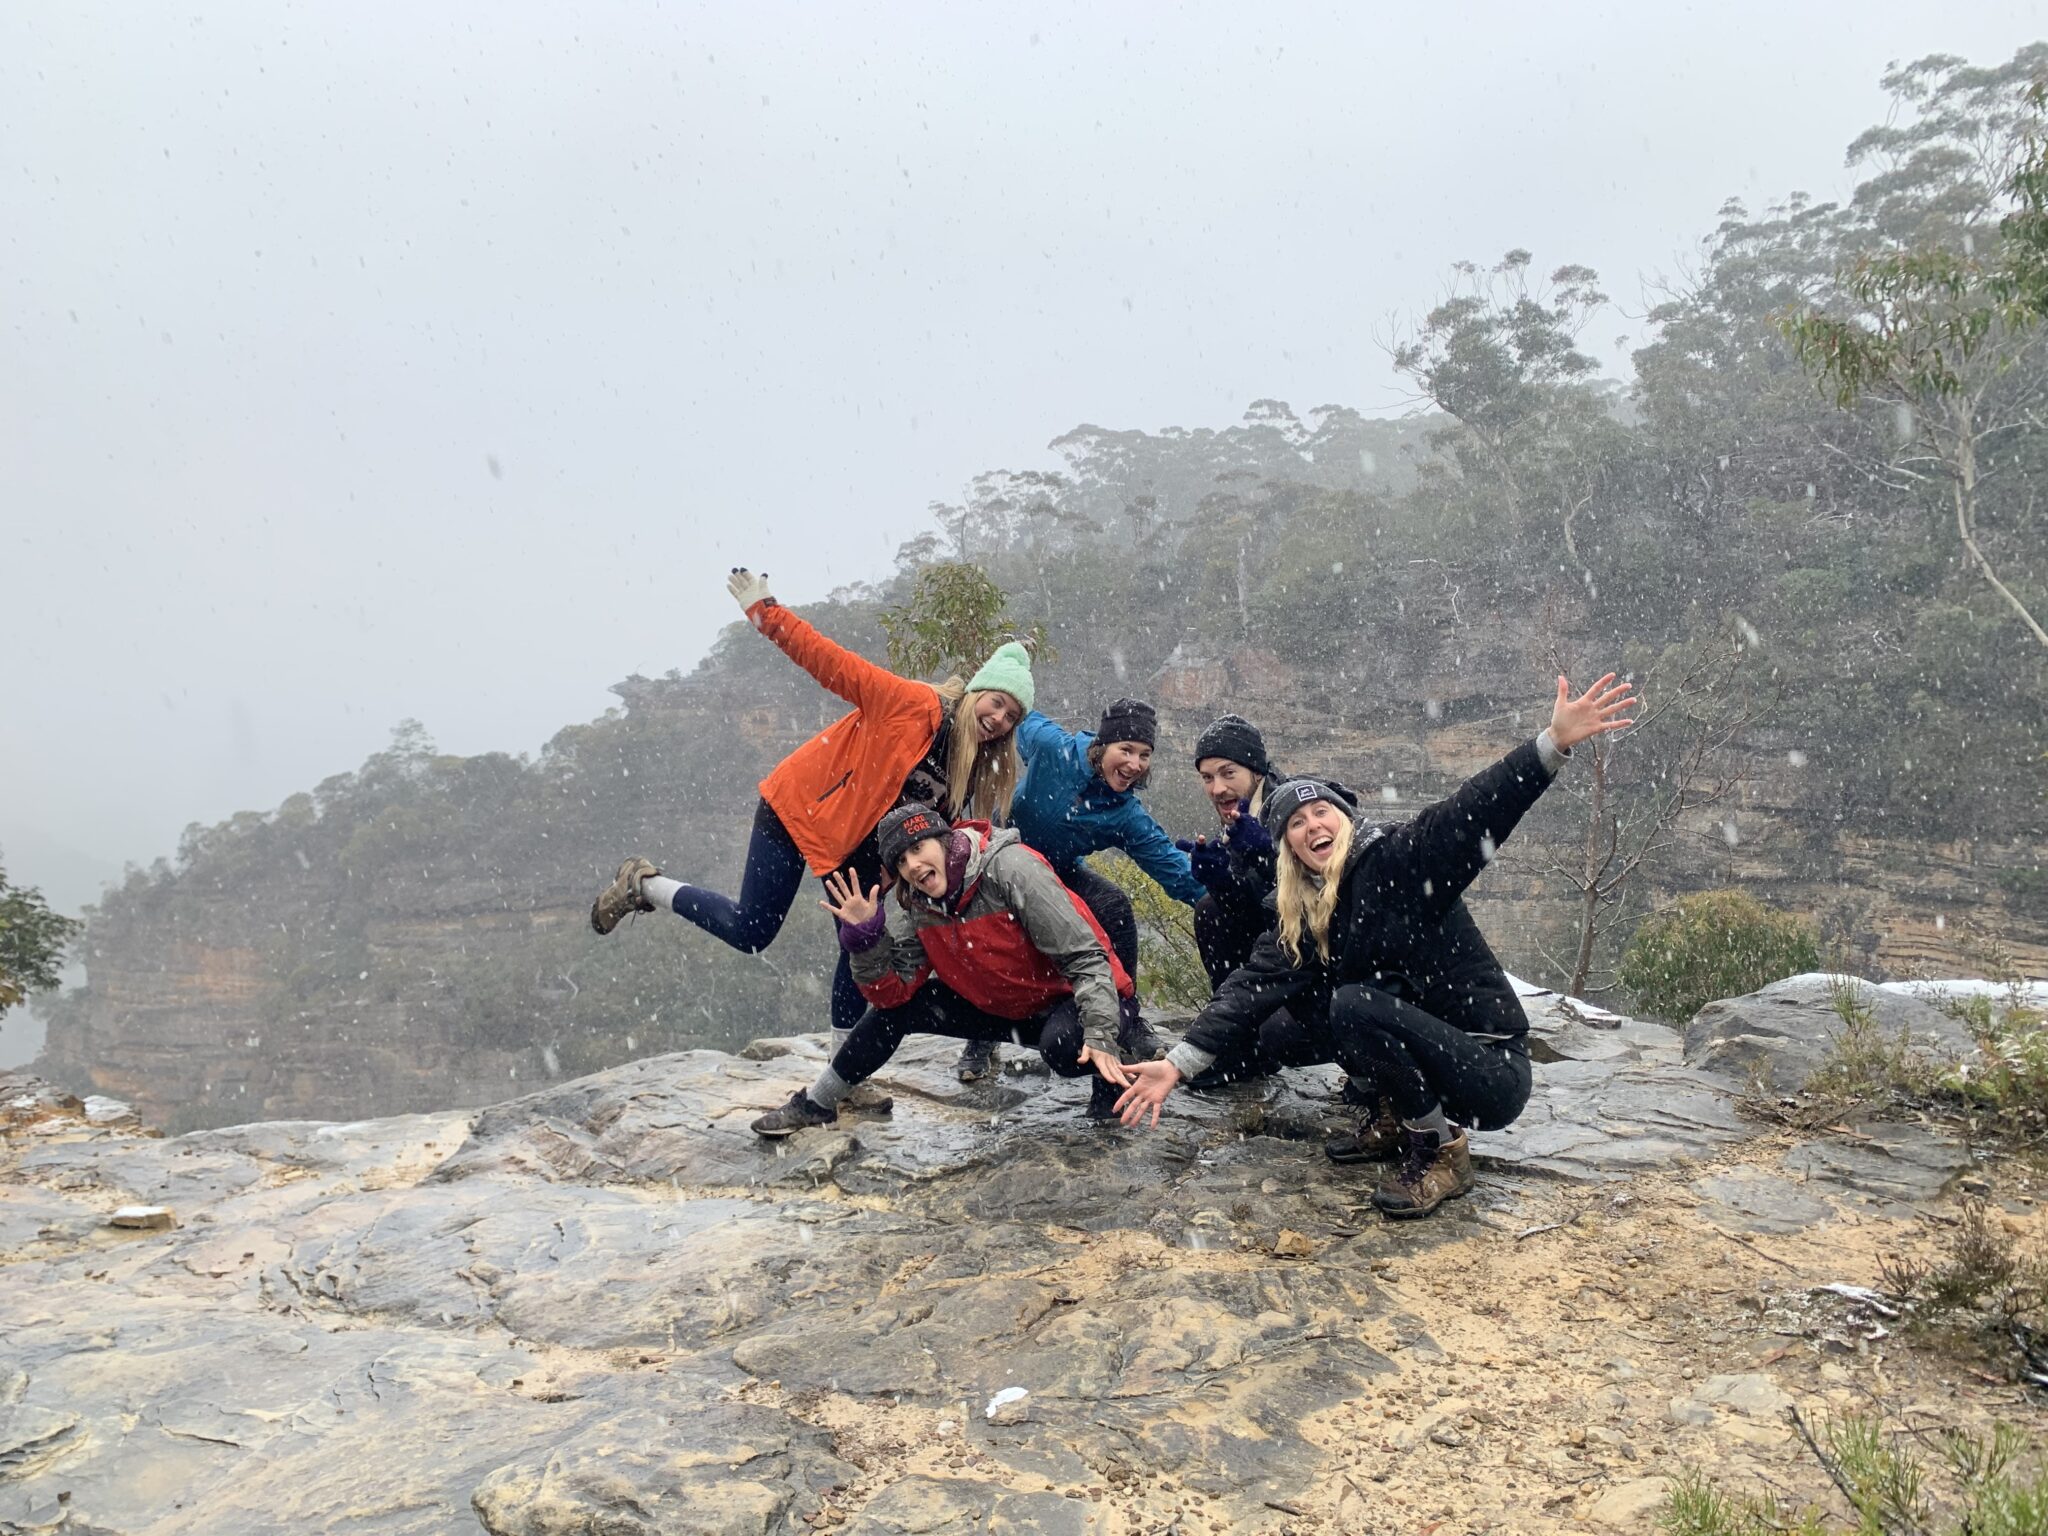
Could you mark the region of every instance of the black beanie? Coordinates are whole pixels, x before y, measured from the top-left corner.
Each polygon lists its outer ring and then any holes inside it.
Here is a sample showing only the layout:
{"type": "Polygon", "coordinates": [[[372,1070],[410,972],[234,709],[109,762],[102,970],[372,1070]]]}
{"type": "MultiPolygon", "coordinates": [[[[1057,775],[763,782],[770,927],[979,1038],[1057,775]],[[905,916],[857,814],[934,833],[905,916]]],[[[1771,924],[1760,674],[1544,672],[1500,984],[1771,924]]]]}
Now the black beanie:
{"type": "Polygon", "coordinates": [[[1309,778],[1289,779],[1271,791],[1263,803],[1260,819],[1270,835],[1277,839],[1284,835],[1285,826],[1292,813],[1304,805],[1320,800],[1331,804],[1349,816],[1357,811],[1357,797],[1340,783],[1309,778]]]}
{"type": "Polygon", "coordinates": [[[1202,732],[1196,743],[1194,761],[1197,768],[1207,758],[1218,757],[1243,765],[1261,778],[1271,771],[1262,736],[1255,726],[1233,712],[1220,717],[1202,732]]]}
{"type": "Polygon", "coordinates": [[[903,854],[917,842],[933,837],[944,837],[952,831],[951,825],[943,814],[929,806],[914,802],[893,808],[877,825],[876,836],[881,865],[886,873],[893,875],[903,854]]]}
{"type": "Polygon", "coordinates": [[[1156,744],[1157,720],[1153,706],[1137,700],[1124,698],[1113,702],[1104,713],[1097,736],[1098,742],[1105,746],[1122,742],[1127,742],[1151,746],[1156,744]]]}

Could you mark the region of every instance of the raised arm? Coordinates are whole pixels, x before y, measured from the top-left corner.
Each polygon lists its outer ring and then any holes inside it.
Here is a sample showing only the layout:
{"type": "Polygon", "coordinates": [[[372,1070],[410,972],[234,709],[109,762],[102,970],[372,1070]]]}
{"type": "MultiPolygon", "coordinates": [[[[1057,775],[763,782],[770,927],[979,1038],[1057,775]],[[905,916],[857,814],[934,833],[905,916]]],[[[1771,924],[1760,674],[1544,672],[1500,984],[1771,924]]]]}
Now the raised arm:
{"type": "Polygon", "coordinates": [[[1633,723],[1620,716],[1638,705],[1626,684],[1615,686],[1610,673],[1575,700],[1561,676],[1551,724],[1533,740],[1526,742],[1406,823],[1388,830],[1375,865],[1397,889],[1385,894],[1437,917],[1446,913],[1489,862],[1566,761],[1572,745],[1633,723]]]}
{"type": "Polygon", "coordinates": [[[1028,768],[1041,753],[1062,751],[1075,740],[1076,733],[1070,732],[1043,714],[1035,710],[1028,711],[1015,729],[1015,743],[1020,756],[1028,768]]]}
{"type": "Polygon", "coordinates": [[[879,705],[900,703],[912,695],[933,695],[928,684],[902,678],[832,641],[767,593],[765,579],[742,569],[734,571],[728,584],[750,622],[825,688],[864,711],[876,711],[879,705]]]}

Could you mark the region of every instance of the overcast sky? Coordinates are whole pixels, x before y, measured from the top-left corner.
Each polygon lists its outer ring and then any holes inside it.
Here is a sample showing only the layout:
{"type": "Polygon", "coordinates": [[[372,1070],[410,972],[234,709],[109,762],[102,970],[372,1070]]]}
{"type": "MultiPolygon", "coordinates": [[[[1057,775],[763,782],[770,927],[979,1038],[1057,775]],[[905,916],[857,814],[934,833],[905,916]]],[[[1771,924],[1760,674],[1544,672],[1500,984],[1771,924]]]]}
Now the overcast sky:
{"type": "Polygon", "coordinates": [[[1255,397],[1400,409],[1376,334],[1429,303],[1449,263],[1527,245],[1541,264],[1591,263],[1626,310],[1710,228],[1723,198],[1845,191],[1842,147],[1884,111],[1876,80],[1888,60],[1947,50],[1989,64],[2045,30],[2034,4],[1903,4],[1046,7],[364,3],[0,4],[0,837],[12,874],[75,902],[81,874],[170,852],[182,825],[276,802],[380,748],[398,719],[418,717],[449,751],[532,750],[563,724],[602,712],[616,678],[693,664],[731,611],[721,573],[735,562],[767,567],[789,601],[886,572],[893,548],[979,469],[1041,462],[1046,441],[1084,420],[1115,427],[1230,424],[1255,397]]]}

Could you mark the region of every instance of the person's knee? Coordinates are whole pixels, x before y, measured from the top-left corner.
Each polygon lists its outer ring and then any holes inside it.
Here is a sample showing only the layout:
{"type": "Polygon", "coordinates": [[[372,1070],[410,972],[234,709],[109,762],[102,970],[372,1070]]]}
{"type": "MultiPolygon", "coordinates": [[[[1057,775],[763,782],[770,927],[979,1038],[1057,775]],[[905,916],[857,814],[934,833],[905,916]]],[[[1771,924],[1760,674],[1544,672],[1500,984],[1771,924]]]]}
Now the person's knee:
{"type": "Polygon", "coordinates": [[[1040,1031],[1039,1050],[1049,1069],[1057,1075],[1068,1077],[1083,1076],[1093,1071],[1093,1067],[1080,1060],[1085,1037],[1079,1017],[1055,1015],[1040,1031]]]}

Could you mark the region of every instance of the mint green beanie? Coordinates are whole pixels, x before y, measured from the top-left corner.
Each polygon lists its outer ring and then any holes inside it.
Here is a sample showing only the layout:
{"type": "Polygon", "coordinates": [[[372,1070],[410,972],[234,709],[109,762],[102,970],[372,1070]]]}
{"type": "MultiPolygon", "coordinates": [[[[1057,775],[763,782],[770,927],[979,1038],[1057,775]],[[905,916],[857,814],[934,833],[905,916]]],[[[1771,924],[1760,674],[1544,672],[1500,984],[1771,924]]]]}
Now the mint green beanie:
{"type": "Polygon", "coordinates": [[[969,691],[999,690],[1015,698],[1023,710],[1030,711],[1034,706],[1035,689],[1031,671],[1031,655],[1022,644],[1012,641],[999,646],[993,654],[975,673],[967,685],[969,691]]]}

